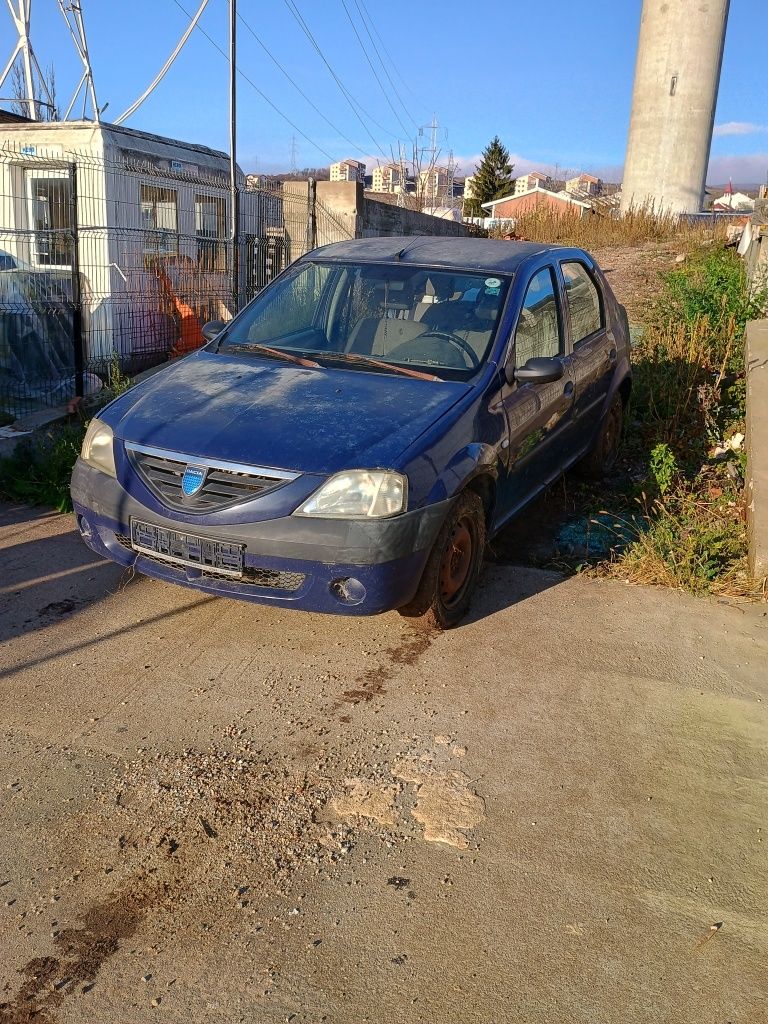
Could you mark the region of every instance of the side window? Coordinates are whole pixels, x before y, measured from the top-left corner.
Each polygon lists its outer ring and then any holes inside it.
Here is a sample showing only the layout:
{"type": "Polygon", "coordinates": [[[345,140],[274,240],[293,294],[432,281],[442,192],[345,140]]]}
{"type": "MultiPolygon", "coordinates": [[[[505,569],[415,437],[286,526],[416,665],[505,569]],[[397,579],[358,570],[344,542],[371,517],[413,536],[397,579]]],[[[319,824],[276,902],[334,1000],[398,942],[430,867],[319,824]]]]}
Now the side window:
{"type": "Polygon", "coordinates": [[[584,265],[578,262],[565,262],[561,265],[564,278],[569,309],[574,346],[603,327],[602,307],[598,289],[584,265]]]}
{"type": "Polygon", "coordinates": [[[554,357],[560,355],[563,351],[557,300],[553,273],[550,268],[545,268],[535,275],[529,285],[518,322],[515,335],[515,362],[517,367],[522,367],[531,357],[554,357]]]}

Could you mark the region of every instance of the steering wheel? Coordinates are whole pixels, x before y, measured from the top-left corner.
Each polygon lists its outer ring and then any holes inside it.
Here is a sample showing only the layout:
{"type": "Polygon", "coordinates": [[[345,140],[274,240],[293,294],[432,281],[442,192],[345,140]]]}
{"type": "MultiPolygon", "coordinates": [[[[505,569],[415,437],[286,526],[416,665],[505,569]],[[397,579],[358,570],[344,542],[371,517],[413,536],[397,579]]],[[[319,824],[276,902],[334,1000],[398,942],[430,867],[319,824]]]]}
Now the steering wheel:
{"type": "Polygon", "coordinates": [[[480,365],[480,361],[475,352],[466,340],[450,332],[441,330],[431,330],[419,336],[413,340],[417,341],[431,337],[440,338],[449,342],[459,349],[469,360],[471,369],[475,369],[480,365]]]}

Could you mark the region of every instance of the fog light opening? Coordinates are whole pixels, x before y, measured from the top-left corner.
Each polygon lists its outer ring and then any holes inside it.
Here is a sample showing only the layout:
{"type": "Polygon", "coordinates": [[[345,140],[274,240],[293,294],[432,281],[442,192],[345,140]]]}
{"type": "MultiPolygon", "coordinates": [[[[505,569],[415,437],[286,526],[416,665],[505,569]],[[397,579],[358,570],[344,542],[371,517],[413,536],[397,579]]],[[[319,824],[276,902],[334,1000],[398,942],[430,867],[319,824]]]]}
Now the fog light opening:
{"type": "Polygon", "coordinates": [[[93,535],[93,531],[90,523],[84,515],[78,515],[78,525],[82,536],[88,539],[91,539],[93,535]]]}
{"type": "Polygon", "coordinates": [[[360,581],[352,577],[334,579],[330,585],[330,590],[334,597],[342,603],[349,605],[358,605],[362,603],[366,595],[366,589],[360,581]]]}

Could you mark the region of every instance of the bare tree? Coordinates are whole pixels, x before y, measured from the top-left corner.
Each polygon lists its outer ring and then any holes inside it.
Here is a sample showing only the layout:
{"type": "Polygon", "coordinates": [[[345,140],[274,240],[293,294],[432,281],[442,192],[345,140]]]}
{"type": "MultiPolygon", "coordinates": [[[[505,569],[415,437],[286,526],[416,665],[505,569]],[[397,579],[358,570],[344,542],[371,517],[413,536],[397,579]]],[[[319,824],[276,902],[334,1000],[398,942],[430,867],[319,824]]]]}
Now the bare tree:
{"type": "Polygon", "coordinates": [[[35,107],[35,115],[37,120],[50,122],[60,120],[56,99],[56,92],[55,73],[53,65],[49,65],[44,75],[44,80],[41,84],[40,78],[34,79],[34,93],[33,97],[28,97],[26,82],[18,61],[12,68],[11,90],[14,100],[12,108],[15,112],[23,116],[28,116],[28,100],[33,99],[35,107]],[[42,96],[48,97],[45,101],[42,96]]]}

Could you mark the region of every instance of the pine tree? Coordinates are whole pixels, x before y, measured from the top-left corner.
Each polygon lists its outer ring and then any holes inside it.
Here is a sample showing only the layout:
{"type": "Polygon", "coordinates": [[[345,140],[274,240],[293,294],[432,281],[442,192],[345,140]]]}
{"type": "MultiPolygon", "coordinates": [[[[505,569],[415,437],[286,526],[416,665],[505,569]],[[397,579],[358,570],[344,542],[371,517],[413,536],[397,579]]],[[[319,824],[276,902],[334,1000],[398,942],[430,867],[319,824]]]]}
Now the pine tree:
{"type": "Polygon", "coordinates": [[[482,204],[503,196],[511,192],[513,183],[512,173],[513,167],[509,162],[509,152],[496,135],[483,151],[481,163],[476,167],[472,185],[473,196],[466,205],[466,215],[471,216],[485,216],[488,211],[482,209],[482,204]]]}

